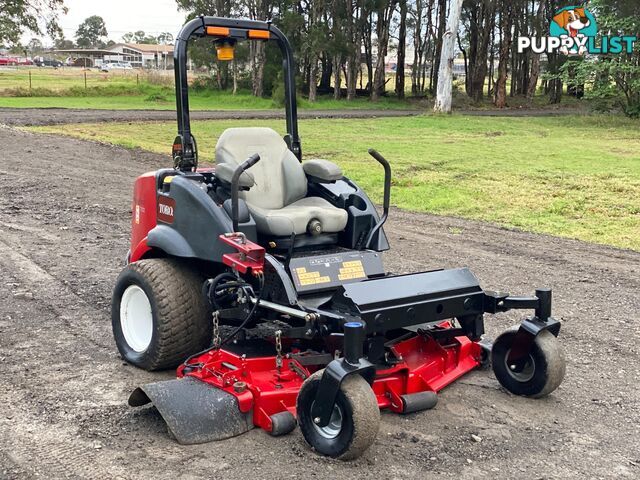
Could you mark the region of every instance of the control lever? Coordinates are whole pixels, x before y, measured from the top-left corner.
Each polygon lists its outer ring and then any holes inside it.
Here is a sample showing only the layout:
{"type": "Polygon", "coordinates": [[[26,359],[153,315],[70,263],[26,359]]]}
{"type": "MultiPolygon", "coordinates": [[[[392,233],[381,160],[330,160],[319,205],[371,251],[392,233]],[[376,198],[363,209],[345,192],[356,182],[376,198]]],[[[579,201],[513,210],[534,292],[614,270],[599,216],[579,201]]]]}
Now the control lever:
{"type": "Polygon", "coordinates": [[[383,215],[375,226],[371,230],[365,243],[365,248],[371,248],[371,244],[376,234],[387,220],[390,206],[391,171],[390,165],[384,157],[374,149],[369,149],[368,153],[381,164],[384,168],[385,173],[384,184],[383,209],[383,215]]]}
{"type": "Polygon", "coordinates": [[[256,164],[260,159],[260,155],[256,153],[252,155],[235,169],[232,179],[231,186],[232,216],[233,232],[238,232],[239,228],[238,196],[239,192],[239,184],[240,176],[247,170],[256,164]]]}

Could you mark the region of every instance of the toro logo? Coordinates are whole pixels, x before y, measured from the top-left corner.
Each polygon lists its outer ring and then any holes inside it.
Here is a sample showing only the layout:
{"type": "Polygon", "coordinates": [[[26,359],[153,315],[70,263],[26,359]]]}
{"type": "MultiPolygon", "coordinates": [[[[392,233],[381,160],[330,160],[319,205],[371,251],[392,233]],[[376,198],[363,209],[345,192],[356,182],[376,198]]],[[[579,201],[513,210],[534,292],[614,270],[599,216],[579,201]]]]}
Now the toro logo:
{"type": "Polygon", "coordinates": [[[157,216],[159,220],[165,223],[173,223],[174,219],[175,205],[175,200],[172,198],[164,196],[159,196],[158,201],[157,216]]]}

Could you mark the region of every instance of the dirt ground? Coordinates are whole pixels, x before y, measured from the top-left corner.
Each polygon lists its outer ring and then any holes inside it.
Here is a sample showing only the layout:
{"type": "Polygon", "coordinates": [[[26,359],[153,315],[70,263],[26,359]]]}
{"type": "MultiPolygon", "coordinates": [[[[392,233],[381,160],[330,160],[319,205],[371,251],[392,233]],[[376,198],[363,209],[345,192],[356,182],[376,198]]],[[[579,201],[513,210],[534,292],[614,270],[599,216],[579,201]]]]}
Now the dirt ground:
{"type": "MultiPolygon", "coordinates": [[[[169,110],[104,110],[82,109],[49,108],[43,109],[28,109],[6,108],[0,107],[0,124],[19,126],[30,125],[48,125],[70,123],[91,123],[121,121],[175,121],[175,111],[169,110]]],[[[413,116],[423,114],[423,110],[394,110],[351,109],[347,110],[298,110],[299,119],[318,118],[364,118],[413,116]]],[[[283,118],[282,110],[274,109],[272,110],[228,110],[206,111],[191,111],[190,116],[193,120],[274,119],[283,118]]],[[[583,114],[583,111],[575,109],[562,110],[548,109],[515,109],[497,110],[493,109],[456,111],[467,115],[482,116],[508,116],[512,117],[529,116],[557,116],[583,114]]]]}
{"type": "MultiPolygon", "coordinates": [[[[554,287],[554,312],[563,322],[561,337],[568,364],[564,385],[546,399],[534,400],[508,395],[489,371],[474,371],[442,392],[435,410],[406,416],[384,413],[377,441],[361,459],[348,463],[320,457],[306,447],[299,431],[276,439],[257,429],[228,441],[182,447],[168,438],[163,423],[151,408],[133,410],[126,405],[127,396],[136,385],[173,376],[169,373],[148,373],[123,364],[112,339],[109,308],[111,289],[123,263],[128,244],[132,182],[139,173],[169,164],[169,158],[74,139],[32,134],[0,126],[0,342],[0,478],[156,478],[160,479],[331,478],[640,478],[640,374],[640,254],[568,240],[507,230],[491,225],[393,210],[387,228],[393,250],[386,255],[387,269],[398,273],[443,267],[470,266],[486,288],[529,294],[537,285],[554,287]]],[[[519,320],[518,313],[487,317],[488,335],[494,336],[519,320]]]]}

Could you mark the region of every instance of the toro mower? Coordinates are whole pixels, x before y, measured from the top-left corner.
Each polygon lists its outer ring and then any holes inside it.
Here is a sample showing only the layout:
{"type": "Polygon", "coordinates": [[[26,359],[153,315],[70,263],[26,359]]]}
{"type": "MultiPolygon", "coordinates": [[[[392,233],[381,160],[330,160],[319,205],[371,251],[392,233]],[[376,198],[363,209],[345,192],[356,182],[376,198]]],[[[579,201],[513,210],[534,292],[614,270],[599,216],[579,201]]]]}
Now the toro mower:
{"type": "Polygon", "coordinates": [[[551,316],[551,289],[538,289],[533,296],[519,297],[483,290],[470,270],[463,268],[396,275],[385,273],[381,254],[390,247],[383,227],[390,209],[391,169],[386,159],[373,149],[368,152],[384,169],[383,215],[379,215],[370,198],[331,161],[303,158],[297,122],[294,60],[290,43],[279,29],[267,22],[200,16],[185,25],[177,38],[174,52],[178,126],[178,134],[172,146],[173,166],[140,176],[134,183],[131,248],[112,295],[112,325],[117,346],[124,360],[148,371],[177,367],[177,379],[136,387],[129,399],[130,406],[155,405],[174,439],[186,445],[236,436],[256,426],[275,436],[287,434],[298,425],[305,440],[317,453],[344,459],[359,457],[374,441],[379,425],[381,408],[404,415],[434,407],[438,392],[468,372],[490,362],[500,385],[513,394],[541,398],[556,389],[564,377],[565,364],[557,338],[561,324],[551,316]],[[234,46],[241,41],[275,42],[283,56],[286,121],[285,138],[269,128],[231,128],[221,133],[215,151],[215,168],[199,168],[197,144],[190,127],[187,72],[187,45],[193,37],[210,37],[221,59],[233,59],[234,46]],[[484,339],[484,315],[512,309],[531,309],[532,314],[491,343],[484,339]]]}

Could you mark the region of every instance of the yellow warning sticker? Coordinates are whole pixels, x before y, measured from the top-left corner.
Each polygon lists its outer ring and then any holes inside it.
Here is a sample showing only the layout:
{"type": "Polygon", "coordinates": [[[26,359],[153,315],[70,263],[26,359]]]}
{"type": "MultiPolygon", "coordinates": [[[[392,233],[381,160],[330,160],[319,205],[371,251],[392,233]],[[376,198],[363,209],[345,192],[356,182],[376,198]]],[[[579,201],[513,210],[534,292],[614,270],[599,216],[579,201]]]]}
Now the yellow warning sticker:
{"type": "Polygon", "coordinates": [[[305,286],[328,283],[332,280],[329,276],[321,276],[319,272],[307,272],[305,273],[299,273],[297,274],[300,285],[305,286]]]}
{"type": "Polygon", "coordinates": [[[361,260],[356,260],[354,261],[348,261],[342,263],[342,268],[339,269],[339,273],[338,277],[340,281],[358,279],[367,277],[365,272],[361,260]]]}

